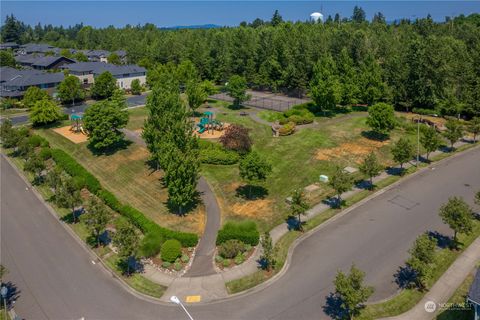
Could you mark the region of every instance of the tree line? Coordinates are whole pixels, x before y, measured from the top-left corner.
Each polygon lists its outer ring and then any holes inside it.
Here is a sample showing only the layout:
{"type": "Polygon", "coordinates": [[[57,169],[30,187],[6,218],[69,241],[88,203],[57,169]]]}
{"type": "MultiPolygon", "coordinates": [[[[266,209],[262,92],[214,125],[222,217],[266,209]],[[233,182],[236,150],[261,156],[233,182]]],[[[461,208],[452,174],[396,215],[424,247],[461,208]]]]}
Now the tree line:
{"type": "Polygon", "coordinates": [[[62,47],[89,49],[127,50],[129,62],[137,63],[150,69],[171,62],[177,65],[183,61],[191,61],[198,71],[200,77],[223,84],[233,75],[244,76],[250,87],[285,92],[296,95],[311,93],[314,99],[319,96],[332,104],[372,104],[378,102],[387,102],[400,109],[435,109],[443,114],[452,115],[463,113],[468,116],[480,115],[479,93],[480,89],[480,15],[459,16],[439,23],[428,17],[411,21],[407,19],[387,24],[382,13],[377,13],[372,22],[366,21],[364,11],[357,7],[351,18],[330,17],[324,24],[305,22],[285,22],[277,11],[270,22],[256,20],[249,24],[243,22],[241,26],[209,29],[162,30],[151,24],[134,26],[98,28],[80,25],[67,28],[47,26],[28,26],[9,15],[1,31],[2,40],[25,42],[31,41],[46,42],[62,47]]]}

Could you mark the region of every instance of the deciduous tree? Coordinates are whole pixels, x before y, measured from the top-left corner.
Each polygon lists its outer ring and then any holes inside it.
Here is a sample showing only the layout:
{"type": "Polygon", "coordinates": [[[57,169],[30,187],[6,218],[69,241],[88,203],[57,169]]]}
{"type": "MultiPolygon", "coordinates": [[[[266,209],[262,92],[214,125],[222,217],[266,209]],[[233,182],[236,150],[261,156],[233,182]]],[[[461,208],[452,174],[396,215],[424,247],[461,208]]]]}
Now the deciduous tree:
{"type": "Polygon", "coordinates": [[[225,130],[224,134],[219,139],[223,146],[227,149],[236,151],[243,154],[247,153],[251,150],[252,144],[252,140],[249,134],[249,129],[241,125],[237,124],[230,124],[225,130]]]}
{"type": "Polygon", "coordinates": [[[472,210],[466,202],[460,197],[454,197],[449,198],[448,202],[441,207],[439,214],[443,222],[449,225],[449,226],[454,232],[454,237],[453,239],[455,248],[458,246],[457,235],[459,233],[471,234],[473,227],[473,214],[472,210]]]}
{"type": "Polygon", "coordinates": [[[274,249],[271,237],[268,231],[266,231],[261,239],[261,245],[263,250],[259,260],[261,267],[265,270],[269,271],[273,268],[275,267],[274,249]]]}
{"type": "Polygon", "coordinates": [[[50,98],[47,92],[35,86],[30,86],[26,91],[22,100],[23,105],[27,108],[31,109],[37,102],[44,99],[48,99],[50,98]]]}
{"type": "Polygon", "coordinates": [[[412,159],[415,153],[414,147],[412,143],[409,139],[405,137],[401,137],[395,144],[392,148],[391,150],[393,157],[394,161],[400,164],[400,168],[403,169],[404,164],[412,159]]]}
{"type": "Polygon", "coordinates": [[[142,91],[142,88],[139,79],[134,79],[131,84],[131,93],[135,95],[140,95],[142,91]]]}
{"type": "Polygon", "coordinates": [[[477,135],[480,133],[480,117],[473,117],[468,124],[467,128],[469,132],[473,135],[473,140],[475,144],[477,135]]]}
{"type": "Polygon", "coordinates": [[[192,80],[187,83],[186,89],[186,93],[189,107],[194,112],[202,105],[207,97],[206,93],[203,88],[201,84],[201,83],[192,80]]]}
{"type": "Polygon", "coordinates": [[[91,90],[92,97],[98,100],[108,98],[112,96],[116,88],[116,80],[110,72],[106,71],[101,74],[95,78],[94,83],[91,90]]]}
{"type": "Polygon", "coordinates": [[[439,134],[437,132],[435,128],[428,126],[422,126],[420,139],[420,143],[421,143],[426,152],[426,157],[428,161],[430,153],[436,151],[441,145],[442,141],[439,134]]]}
{"type": "Polygon", "coordinates": [[[367,124],[375,133],[388,136],[391,130],[395,129],[396,121],[393,108],[391,105],[384,103],[378,103],[368,108],[368,113],[367,124]]]}
{"type": "Polygon", "coordinates": [[[87,212],[83,215],[82,220],[84,222],[91,233],[96,239],[97,247],[100,245],[100,235],[104,232],[108,222],[111,218],[111,214],[108,210],[105,205],[96,198],[92,196],[89,201],[87,207],[87,212]]]}
{"type": "Polygon", "coordinates": [[[296,215],[298,220],[298,229],[302,229],[301,215],[305,215],[307,210],[309,209],[309,206],[305,198],[303,191],[298,189],[293,191],[293,193],[291,197],[290,209],[292,215],[296,215]]]}
{"type": "Polygon", "coordinates": [[[50,99],[44,98],[36,102],[31,109],[29,118],[33,125],[36,126],[48,124],[55,122],[63,118],[63,114],[59,106],[54,102],[50,99]]]}
{"type": "Polygon", "coordinates": [[[75,100],[79,101],[84,99],[84,92],[81,84],[79,79],[75,76],[67,76],[59,85],[57,89],[57,94],[63,104],[71,102],[74,106],[75,100]]]}
{"type": "Polygon", "coordinates": [[[463,137],[463,128],[461,124],[456,120],[450,119],[445,124],[446,129],[447,129],[444,133],[445,138],[450,142],[452,152],[454,149],[454,145],[459,139],[463,137]]]}
{"type": "Polygon", "coordinates": [[[75,223],[77,219],[75,208],[83,202],[81,197],[79,188],[73,178],[69,177],[65,177],[62,181],[60,187],[56,189],[55,196],[55,201],[58,206],[65,208],[70,208],[72,211],[73,223],[75,223]]]}
{"type": "Polygon", "coordinates": [[[116,231],[112,239],[114,244],[118,250],[118,255],[121,261],[123,266],[126,266],[126,272],[128,276],[130,273],[130,269],[129,258],[134,256],[139,244],[139,237],[135,229],[131,224],[127,223],[122,223],[116,231]]]}
{"type": "Polygon", "coordinates": [[[415,279],[417,286],[421,289],[425,289],[427,286],[427,282],[431,275],[432,265],[435,259],[435,255],[436,241],[427,235],[423,234],[417,238],[413,246],[409,251],[411,256],[407,261],[407,265],[414,271],[415,275],[415,279]]]}
{"type": "Polygon", "coordinates": [[[240,174],[241,178],[249,184],[249,199],[251,196],[251,192],[252,184],[262,182],[266,180],[267,176],[271,173],[272,169],[271,165],[262,157],[256,152],[252,151],[245,156],[240,162],[239,166],[240,174]]]}
{"type": "Polygon", "coordinates": [[[337,204],[340,208],[342,202],[341,195],[345,192],[350,190],[353,186],[353,180],[350,174],[341,167],[342,166],[337,165],[329,181],[330,186],[334,189],[337,195],[337,204]]]}
{"type": "Polygon", "coordinates": [[[125,134],[120,129],[125,127],[128,122],[128,114],[125,110],[121,110],[114,101],[101,101],[92,105],[87,109],[83,118],[85,128],[88,132],[88,142],[96,149],[105,149],[114,146],[123,140],[125,134]]]}
{"type": "Polygon", "coordinates": [[[349,274],[346,274],[339,270],[334,281],[335,289],[335,294],[341,303],[341,307],[350,319],[357,315],[363,307],[363,305],[373,293],[374,291],[373,287],[363,285],[365,273],[360,270],[353,265],[352,264],[349,274]]]}
{"type": "Polygon", "coordinates": [[[380,172],[382,169],[382,167],[378,160],[377,155],[373,152],[372,152],[364,158],[359,168],[362,173],[368,177],[369,177],[370,185],[370,189],[373,189],[373,177],[377,176],[380,172]]]}
{"type": "Polygon", "coordinates": [[[241,76],[237,75],[233,75],[229,80],[226,86],[226,89],[229,95],[234,99],[233,104],[237,107],[239,107],[241,103],[250,99],[250,96],[246,93],[247,87],[247,83],[245,78],[241,76]]]}

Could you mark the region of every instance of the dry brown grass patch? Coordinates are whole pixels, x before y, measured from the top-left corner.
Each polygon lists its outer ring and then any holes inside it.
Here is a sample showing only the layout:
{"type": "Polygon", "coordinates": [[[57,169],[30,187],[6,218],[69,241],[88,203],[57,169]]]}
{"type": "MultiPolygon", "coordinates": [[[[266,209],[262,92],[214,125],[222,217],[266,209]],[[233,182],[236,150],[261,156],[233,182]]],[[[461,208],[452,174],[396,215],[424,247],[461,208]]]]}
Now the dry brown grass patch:
{"type": "Polygon", "coordinates": [[[343,143],[336,147],[324,149],[321,149],[316,152],[315,159],[320,160],[328,160],[342,158],[351,158],[354,160],[358,160],[371,152],[379,149],[385,145],[389,143],[389,141],[381,141],[371,140],[363,137],[350,142],[343,143]]]}
{"type": "Polygon", "coordinates": [[[261,218],[265,219],[271,217],[273,214],[273,200],[269,199],[261,199],[257,200],[251,200],[244,202],[238,202],[232,205],[232,209],[233,213],[238,216],[252,218],[257,219],[261,218]]]}

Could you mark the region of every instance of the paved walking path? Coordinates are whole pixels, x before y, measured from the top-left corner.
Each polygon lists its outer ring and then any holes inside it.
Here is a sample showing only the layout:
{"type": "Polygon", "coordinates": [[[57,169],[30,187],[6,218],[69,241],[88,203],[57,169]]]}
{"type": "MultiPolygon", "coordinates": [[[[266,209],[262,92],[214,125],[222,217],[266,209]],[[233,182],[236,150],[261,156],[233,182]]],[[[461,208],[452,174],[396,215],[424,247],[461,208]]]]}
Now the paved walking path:
{"type": "Polygon", "coordinates": [[[398,316],[386,318],[383,320],[429,320],[435,318],[436,315],[442,311],[441,304],[446,303],[465,279],[472,271],[480,260],[480,238],[477,238],[454,262],[427,293],[421,301],[410,310],[398,316]],[[434,302],[436,306],[434,312],[427,312],[425,307],[429,302],[434,302]]]}

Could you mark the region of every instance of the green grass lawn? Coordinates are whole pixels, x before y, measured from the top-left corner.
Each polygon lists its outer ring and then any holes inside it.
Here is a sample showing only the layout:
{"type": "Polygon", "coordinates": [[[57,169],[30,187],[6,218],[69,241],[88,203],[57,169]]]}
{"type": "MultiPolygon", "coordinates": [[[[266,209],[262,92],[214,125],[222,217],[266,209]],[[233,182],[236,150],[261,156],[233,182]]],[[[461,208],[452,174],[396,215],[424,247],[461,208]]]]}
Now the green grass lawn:
{"type": "Polygon", "coordinates": [[[204,219],[202,206],[184,217],[179,217],[169,212],[166,206],[167,194],[160,181],[161,173],[152,171],[146,163],[149,155],[146,149],[132,143],[125,149],[116,151],[113,155],[96,155],[88,148],[87,143],[76,144],[50,129],[38,129],[37,133],[47,138],[52,147],[62,149],[72,156],[89,171],[96,176],[104,187],[114,193],[122,202],[127,203],[140,210],[159,225],[176,230],[200,233],[203,229],[204,219]]]}
{"type": "Polygon", "coordinates": [[[474,312],[470,308],[465,305],[467,295],[470,287],[474,279],[474,274],[470,274],[457,289],[452,297],[448,300],[448,306],[449,308],[443,311],[437,316],[436,320],[471,320],[474,316],[474,312]],[[454,309],[458,308],[458,310],[454,309]]]}
{"type": "MultiPolygon", "coordinates": [[[[236,193],[243,184],[239,176],[237,165],[227,166],[202,165],[202,173],[209,181],[215,190],[223,210],[224,218],[229,219],[237,219],[250,218],[258,222],[262,230],[270,229],[284,220],[289,210],[285,200],[296,188],[303,188],[318,181],[319,174],[330,176],[334,169],[336,162],[344,167],[348,165],[358,167],[358,162],[371,150],[376,150],[380,160],[386,165],[393,164],[390,153],[391,141],[395,141],[400,135],[406,135],[412,137],[416,135],[401,128],[393,130],[391,140],[382,143],[370,140],[362,136],[362,132],[368,130],[366,123],[366,113],[353,113],[345,115],[341,115],[331,119],[323,118],[315,128],[303,128],[291,136],[272,138],[271,127],[254,122],[250,117],[242,116],[237,111],[217,114],[217,118],[224,122],[241,124],[250,129],[250,134],[254,142],[253,149],[265,157],[272,164],[273,172],[264,184],[267,192],[263,197],[256,200],[246,200],[236,193]]],[[[311,199],[311,203],[317,203],[327,196],[332,194],[332,189],[327,185],[321,184],[320,189],[311,199]]]]}
{"type": "Polygon", "coordinates": [[[145,107],[138,107],[140,108],[136,108],[130,109],[128,110],[129,116],[129,121],[126,128],[130,130],[138,130],[142,128],[144,123],[144,121],[148,115],[147,110],[145,107]]]}

